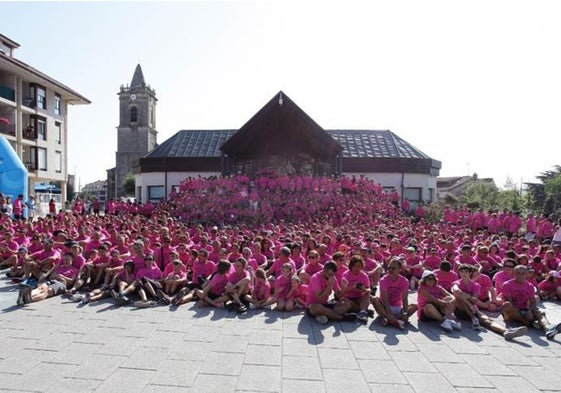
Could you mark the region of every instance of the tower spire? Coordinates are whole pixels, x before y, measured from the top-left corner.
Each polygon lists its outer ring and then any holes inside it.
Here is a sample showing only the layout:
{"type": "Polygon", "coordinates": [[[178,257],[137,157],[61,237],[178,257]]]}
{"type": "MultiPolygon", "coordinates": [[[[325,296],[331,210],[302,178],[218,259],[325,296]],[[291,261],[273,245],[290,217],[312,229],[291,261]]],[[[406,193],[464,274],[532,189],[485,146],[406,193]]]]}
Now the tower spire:
{"type": "Polygon", "coordinates": [[[143,74],[140,64],[137,64],[132,80],[130,86],[130,88],[141,88],[146,86],[146,85],[143,74]]]}

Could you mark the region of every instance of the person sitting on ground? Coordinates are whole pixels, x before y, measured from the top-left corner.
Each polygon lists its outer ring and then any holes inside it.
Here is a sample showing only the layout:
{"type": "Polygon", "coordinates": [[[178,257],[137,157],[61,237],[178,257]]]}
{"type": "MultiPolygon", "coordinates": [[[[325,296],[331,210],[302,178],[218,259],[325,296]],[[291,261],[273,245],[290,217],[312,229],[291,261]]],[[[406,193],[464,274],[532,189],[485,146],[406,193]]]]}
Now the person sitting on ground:
{"type": "Polygon", "coordinates": [[[340,295],[341,289],[335,278],[337,267],[336,263],[332,261],[327,261],[322,270],[312,276],[308,287],[307,304],[307,314],[315,318],[318,323],[325,324],[330,320],[339,321],[356,321],[359,316],[355,313],[348,313],[351,307],[350,303],[336,300],[340,295]],[[330,301],[331,294],[335,295],[335,299],[330,301]]]}
{"type": "Polygon", "coordinates": [[[548,320],[544,312],[539,310],[536,303],[534,287],[526,280],[527,272],[527,267],[523,265],[519,265],[514,268],[514,274],[515,278],[504,283],[503,288],[503,292],[504,302],[502,311],[505,322],[510,321],[518,322],[526,326],[535,326],[544,331],[547,339],[552,340],[561,330],[561,323],[551,324],[548,320]]]}
{"type": "Polygon", "coordinates": [[[128,296],[135,292],[137,287],[136,282],[136,264],[131,260],[124,263],[124,269],[115,275],[112,282],[111,287],[114,288],[110,292],[117,305],[122,305],[128,303],[130,300],[128,296]]]}
{"type": "Polygon", "coordinates": [[[224,303],[229,300],[229,296],[225,294],[225,290],[228,279],[231,266],[230,262],[226,260],[222,260],[218,262],[217,267],[216,274],[213,275],[211,279],[203,284],[202,289],[196,289],[195,294],[198,299],[197,306],[201,307],[208,306],[212,306],[218,308],[224,308],[224,303]]]}
{"type": "Polygon", "coordinates": [[[491,312],[495,312],[499,308],[494,287],[493,286],[491,278],[487,275],[482,273],[482,268],[480,267],[479,269],[475,268],[472,271],[471,275],[471,279],[480,285],[480,292],[477,300],[475,304],[480,310],[487,310],[491,312]]]}
{"type": "Polygon", "coordinates": [[[271,284],[267,279],[265,270],[262,268],[258,268],[255,272],[255,276],[254,285],[252,291],[244,296],[244,299],[258,309],[263,307],[267,304],[270,299],[271,291],[271,284]]]}
{"type": "Polygon", "coordinates": [[[242,313],[247,311],[247,306],[243,302],[245,295],[249,293],[250,289],[251,267],[247,266],[247,261],[242,257],[238,257],[233,264],[234,270],[230,272],[227,285],[226,283],[225,292],[229,297],[238,313],[242,313]]]}
{"type": "Polygon", "coordinates": [[[440,325],[445,331],[450,332],[454,329],[461,330],[461,324],[454,318],[454,311],[456,306],[454,296],[438,284],[434,272],[425,269],[421,278],[417,297],[418,301],[418,320],[425,321],[435,320],[441,323],[440,325]]]}
{"type": "MultiPolygon", "coordinates": [[[[470,265],[466,264],[460,264],[457,269],[460,279],[453,282],[451,291],[454,296],[456,303],[455,315],[460,319],[465,320],[470,320],[472,323],[472,328],[478,331],[480,328],[479,318],[477,316],[477,311],[476,304],[480,294],[481,289],[480,285],[471,279],[471,273],[472,269],[470,265]]],[[[473,269],[477,269],[475,265],[473,269]]]]}
{"type": "Polygon", "coordinates": [[[353,255],[349,262],[348,269],[344,274],[342,279],[340,299],[350,304],[350,312],[357,313],[359,322],[366,324],[368,323],[368,308],[370,304],[370,279],[368,275],[364,270],[364,263],[363,258],[359,255],[353,255]]]}
{"type": "Polygon", "coordinates": [[[400,274],[402,267],[402,263],[401,259],[395,257],[390,260],[388,267],[388,274],[383,277],[380,281],[380,294],[372,299],[372,303],[376,311],[382,318],[382,325],[388,324],[402,330],[405,328],[410,316],[414,314],[417,310],[417,304],[409,304],[408,299],[409,283],[407,279],[400,274]]]}

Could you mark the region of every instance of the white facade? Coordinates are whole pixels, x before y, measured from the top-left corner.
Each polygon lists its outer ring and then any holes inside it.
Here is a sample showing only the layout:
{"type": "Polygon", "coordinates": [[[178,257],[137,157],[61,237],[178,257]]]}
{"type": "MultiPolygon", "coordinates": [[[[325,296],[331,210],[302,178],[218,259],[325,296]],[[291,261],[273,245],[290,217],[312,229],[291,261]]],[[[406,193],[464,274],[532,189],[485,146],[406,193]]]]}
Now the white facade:
{"type": "Polygon", "coordinates": [[[0,84],[0,116],[3,120],[0,126],[0,135],[7,139],[29,172],[28,190],[32,194],[35,183],[60,182],[62,195],[66,195],[67,177],[68,119],[68,105],[89,104],[89,100],[60,83],[17,59],[13,55],[19,44],[0,34],[0,84]]]}
{"type": "Polygon", "coordinates": [[[142,173],[135,176],[135,182],[136,190],[135,195],[136,199],[142,202],[145,202],[149,200],[156,201],[167,199],[172,190],[180,184],[184,180],[189,177],[195,178],[199,176],[205,177],[212,176],[221,176],[220,172],[150,172],[146,173],[142,173]]]}
{"type": "MultiPolygon", "coordinates": [[[[354,176],[357,177],[363,176],[380,184],[387,191],[395,190],[401,195],[408,198],[411,202],[412,207],[416,206],[419,202],[433,202],[436,198],[436,177],[423,174],[399,173],[345,173],[343,174],[350,177],[354,176]]],[[[135,195],[136,199],[144,202],[148,200],[157,201],[155,200],[167,199],[171,191],[185,179],[189,177],[199,177],[220,176],[221,172],[149,172],[136,175],[135,179],[136,191],[135,195]]]]}

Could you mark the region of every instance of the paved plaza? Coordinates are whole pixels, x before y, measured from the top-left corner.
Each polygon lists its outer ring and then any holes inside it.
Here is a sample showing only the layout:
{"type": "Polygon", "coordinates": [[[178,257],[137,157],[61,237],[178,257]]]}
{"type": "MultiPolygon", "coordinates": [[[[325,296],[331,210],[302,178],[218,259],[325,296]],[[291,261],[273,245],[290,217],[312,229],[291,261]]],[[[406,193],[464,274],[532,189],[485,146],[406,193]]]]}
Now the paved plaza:
{"type": "MultiPolygon", "coordinates": [[[[83,306],[58,297],[20,308],[15,305],[18,287],[3,277],[0,281],[0,392],[217,392],[385,392],[541,392],[561,391],[561,335],[551,342],[533,328],[527,336],[510,343],[490,331],[474,332],[467,322],[461,331],[447,334],[436,324],[413,321],[406,332],[381,327],[377,320],[365,325],[345,322],[320,325],[304,315],[302,311],[290,314],[251,310],[241,315],[223,310],[196,307],[190,304],[171,311],[167,306],[138,310],[130,306],[116,308],[110,300],[83,306]]],[[[549,303],[543,307],[553,321],[561,321],[561,305],[549,303]]]]}

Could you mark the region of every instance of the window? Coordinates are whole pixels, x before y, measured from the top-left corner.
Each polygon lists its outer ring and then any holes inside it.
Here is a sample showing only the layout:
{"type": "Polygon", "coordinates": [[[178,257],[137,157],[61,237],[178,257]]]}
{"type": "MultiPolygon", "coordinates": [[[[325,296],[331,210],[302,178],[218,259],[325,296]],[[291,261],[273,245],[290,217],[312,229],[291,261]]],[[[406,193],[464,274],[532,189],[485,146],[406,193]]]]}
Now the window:
{"type": "Polygon", "coordinates": [[[55,169],[56,173],[61,173],[62,171],[62,153],[59,151],[55,151],[55,169]]]}
{"type": "Polygon", "coordinates": [[[130,122],[137,122],[138,114],[138,110],[136,106],[132,106],[130,110],[130,122]]]}
{"type": "Polygon", "coordinates": [[[165,193],[164,186],[148,186],[148,199],[152,201],[158,201],[164,199],[165,193]]]}
{"type": "Polygon", "coordinates": [[[32,84],[31,86],[30,84],[31,95],[35,100],[36,104],[38,108],[46,109],[47,108],[46,101],[46,89],[40,85],[36,85],[32,84]]]}
{"type": "Polygon", "coordinates": [[[59,115],[59,117],[62,113],[61,112],[61,96],[57,94],[55,94],[54,99],[54,111],[55,115],[59,115]]]}
{"type": "Polygon", "coordinates": [[[420,188],[405,188],[403,192],[403,198],[407,197],[411,202],[419,202],[423,199],[421,199],[422,194],[421,193],[422,189],[420,188]]]}
{"type": "Polygon", "coordinates": [[[56,133],[57,137],[57,143],[60,144],[61,144],[62,138],[62,124],[59,122],[55,122],[56,133]]]}
{"type": "Polygon", "coordinates": [[[38,169],[46,171],[47,169],[47,150],[44,148],[37,148],[37,152],[38,158],[37,156],[38,169]]]}
{"type": "Polygon", "coordinates": [[[42,119],[38,119],[36,120],[37,128],[37,137],[39,140],[43,140],[45,141],[47,140],[46,131],[46,121],[42,119]]]}

